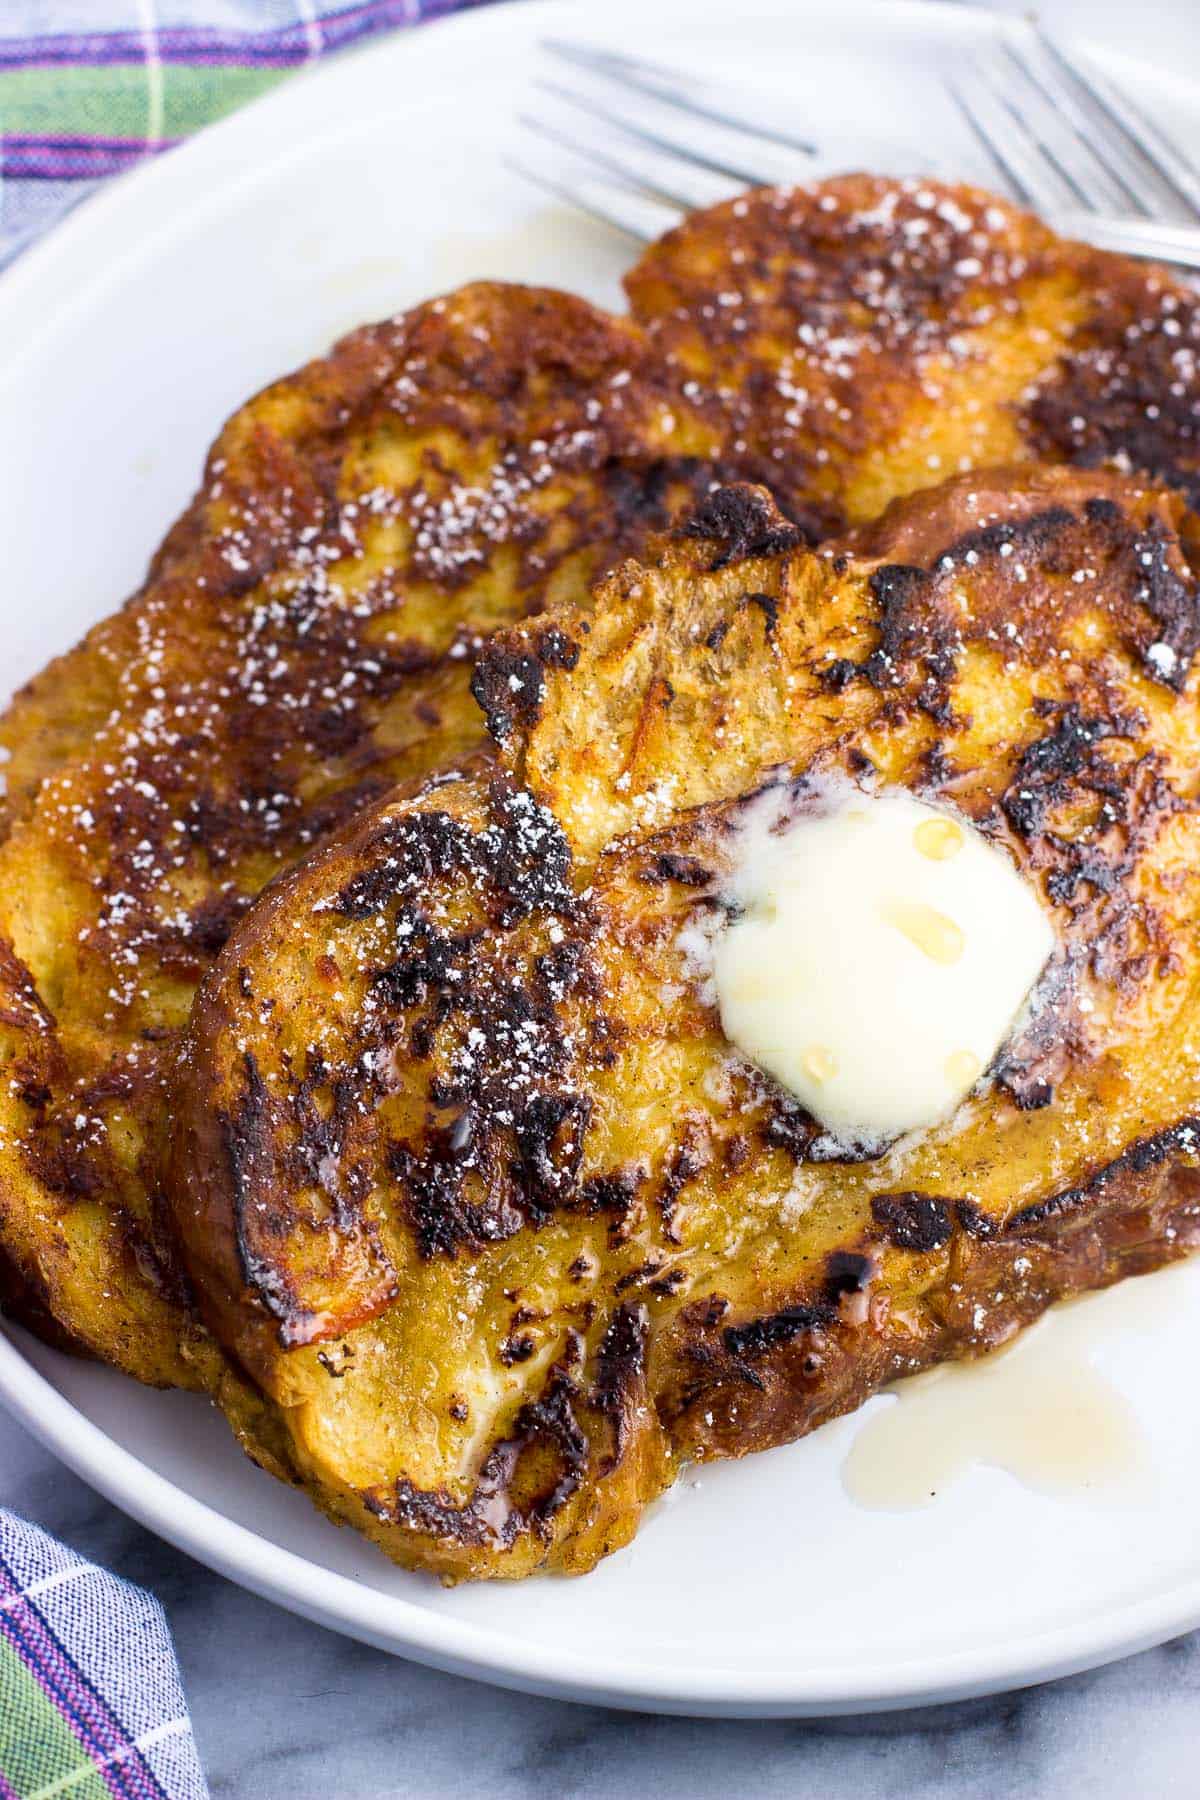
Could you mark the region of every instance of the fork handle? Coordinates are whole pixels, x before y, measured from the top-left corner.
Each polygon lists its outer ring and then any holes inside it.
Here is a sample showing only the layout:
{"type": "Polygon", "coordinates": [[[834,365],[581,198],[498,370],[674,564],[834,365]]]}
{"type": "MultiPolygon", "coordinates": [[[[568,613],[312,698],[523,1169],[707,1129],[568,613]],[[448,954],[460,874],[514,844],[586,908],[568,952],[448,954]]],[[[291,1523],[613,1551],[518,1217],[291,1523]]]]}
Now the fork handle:
{"type": "Polygon", "coordinates": [[[1148,220],[1096,214],[1082,211],[1056,211],[1047,215],[1047,222],[1062,235],[1080,239],[1102,249],[1114,251],[1140,258],[1162,261],[1190,269],[1200,270],[1200,228],[1148,220]]]}

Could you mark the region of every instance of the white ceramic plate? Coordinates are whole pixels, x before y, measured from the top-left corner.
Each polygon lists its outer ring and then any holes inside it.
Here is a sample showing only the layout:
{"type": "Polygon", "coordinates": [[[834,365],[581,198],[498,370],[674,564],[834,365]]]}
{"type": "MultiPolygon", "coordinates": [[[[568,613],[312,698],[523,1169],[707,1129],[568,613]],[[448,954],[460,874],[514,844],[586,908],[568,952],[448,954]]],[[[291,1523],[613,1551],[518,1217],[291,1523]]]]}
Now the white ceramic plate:
{"type": "MultiPolygon", "coordinates": [[[[758,85],[846,160],[887,166],[887,140],[905,144],[898,165],[984,175],[937,82],[941,67],[997,28],[986,17],[942,6],[752,0],[745,5],[610,0],[600,15],[534,1],[478,11],[389,41],[297,80],[92,202],[0,280],[0,529],[5,577],[4,674],[15,684],[121,600],[190,490],[220,419],[258,385],[325,346],[335,332],[477,275],[553,281],[614,304],[628,245],[544,203],[500,161],[540,34],[562,27],[758,85]]],[[[1200,1623],[1200,1550],[1194,1529],[1200,1443],[1191,1372],[1200,1265],[1087,1302],[1092,1361],[1128,1399],[1142,1436],[1137,1482],[1110,1491],[1039,1495],[996,1468],[972,1468],[920,1512],[868,1512],[848,1498],[840,1474],[848,1447],[887,1399],[789,1449],[707,1472],[657,1509],[634,1545],[584,1580],[447,1590],[400,1571],[243,1461],[211,1407],[191,1397],[143,1391],[110,1372],[60,1358],[15,1330],[0,1339],[0,1396],[51,1449],[118,1504],[213,1567],[302,1613],[388,1649],[524,1688],[659,1710],[753,1714],[854,1711],[990,1691],[1090,1665],[1200,1623]]],[[[1110,60],[1168,124],[1200,141],[1200,90],[1136,62],[1110,60]]]]}

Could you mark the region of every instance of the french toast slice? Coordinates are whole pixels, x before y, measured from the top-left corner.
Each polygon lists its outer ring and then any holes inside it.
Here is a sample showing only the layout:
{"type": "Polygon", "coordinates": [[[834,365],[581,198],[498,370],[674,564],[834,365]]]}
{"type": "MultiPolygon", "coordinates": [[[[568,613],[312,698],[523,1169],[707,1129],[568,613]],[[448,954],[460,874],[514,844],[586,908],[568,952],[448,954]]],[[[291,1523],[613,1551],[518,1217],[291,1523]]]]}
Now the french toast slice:
{"type": "Polygon", "coordinates": [[[472,650],[485,632],[553,599],[581,601],[598,566],[665,520],[711,442],[655,377],[638,334],[579,300],[546,291],[482,284],[345,339],[330,355],[262,393],[231,420],[212,449],[200,495],[168,540],[143,591],[18,696],[1,733],[11,751],[8,834],[0,853],[0,1235],[10,1266],[8,1306],[35,1325],[51,1314],[74,1342],[146,1381],[206,1386],[223,1377],[219,1356],[193,1314],[160,1204],[160,1137],[165,1120],[164,1075],[198,980],[235,921],[269,879],[373,797],[479,743],[483,725],[468,688],[472,650]]]}
{"type": "Polygon", "coordinates": [[[4,1302],[150,1381],[208,1381],[212,1349],[192,1321],[158,1199],[162,1078],[195,984],[237,915],[271,877],[390,784],[477,748],[483,727],[467,693],[469,655],[483,633],[535,608],[583,603],[588,581],[719,477],[765,476],[806,533],[817,537],[964,462],[1038,455],[1152,468],[1184,486],[1196,478],[1195,297],[1163,272],[1060,241],[1034,220],[979,190],[853,176],[782,194],[761,192],[697,215],[646,255],[629,279],[634,323],[613,320],[570,298],[482,284],[359,334],[242,409],[217,442],[198,499],[168,536],[139,597],[23,690],[0,723],[9,762],[0,941],[8,941],[0,1045],[10,1075],[0,1094],[0,1242],[8,1262],[4,1302]]]}
{"type": "Polygon", "coordinates": [[[708,410],[723,441],[737,446],[739,478],[766,483],[785,512],[824,535],[874,518],[896,497],[975,468],[1017,459],[1142,470],[1200,500],[1200,306],[1195,292],[1165,269],[1062,240],[1037,218],[971,186],[853,174],[793,189],[761,189],[692,215],[649,248],[625,279],[630,307],[690,403],[708,410]]]}
{"type": "Polygon", "coordinates": [[[739,1455],[795,1438],[899,1375],[996,1346],[1058,1298],[1179,1257],[1200,1239],[1200,970],[1195,953],[1200,894],[1197,522],[1174,491],[1110,474],[1016,468],[968,476],[901,502],[865,531],[811,552],[760,488],[720,489],[654,564],[627,563],[601,585],[590,610],[532,620],[484,649],[476,683],[499,743],[499,761],[476,760],[374,808],[262,897],[202,983],[177,1071],[170,1193],[188,1267],[213,1332],[271,1403],[281,1459],[331,1517],[355,1525],[396,1560],[453,1579],[583,1571],[624,1542],[684,1459],[739,1455]],[[729,1045],[696,955],[745,810],[769,787],[782,808],[811,806],[832,778],[869,790],[906,789],[955,807],[1012,858],[1053,923],[1056,945],[1031,1014],[949,1122],[853,1158],[832,1154],[812,1116],[729,1045]]]}

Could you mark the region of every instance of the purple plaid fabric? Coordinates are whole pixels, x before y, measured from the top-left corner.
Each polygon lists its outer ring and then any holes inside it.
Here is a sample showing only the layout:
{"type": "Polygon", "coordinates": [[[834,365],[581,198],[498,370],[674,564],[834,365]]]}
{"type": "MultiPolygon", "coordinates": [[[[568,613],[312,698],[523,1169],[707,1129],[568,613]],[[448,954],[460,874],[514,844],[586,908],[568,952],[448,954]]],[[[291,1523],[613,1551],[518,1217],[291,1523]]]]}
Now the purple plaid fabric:
{"type": "Polygon", "coordinates": [[[299,66],[387,30],[412,25],[485,0],[357,0],[336,6],[316,0],[6,0],[0,11],[0,264],[10,259],[102,181],[165,149],[265,91],[299,66]]]}

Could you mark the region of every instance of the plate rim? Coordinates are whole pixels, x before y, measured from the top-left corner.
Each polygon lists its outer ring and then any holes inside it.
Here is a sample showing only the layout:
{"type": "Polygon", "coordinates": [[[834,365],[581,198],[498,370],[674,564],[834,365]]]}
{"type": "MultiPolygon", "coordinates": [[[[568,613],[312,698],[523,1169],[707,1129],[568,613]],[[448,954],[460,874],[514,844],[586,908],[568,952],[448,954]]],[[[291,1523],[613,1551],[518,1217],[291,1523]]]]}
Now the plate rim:
{"type": "Polygon", "coordinates": [[[1014,1646],[973,1646],[924,1660],[919,1657],[860,1666],[838,1679],[796,1668],[780,1673],[709,1664],[665,1685],[661,1666],[565,1650],[558,1644],[546,1653],[508,1633],[442,1613],[319,1565],[229,1517],[141,1461],[98,1426],[37,1369],[20,1347],[21,1328],[0,1319],[0,1402],[44,1445],[120,1510],[214,1571],[291,1612],[392,1654],[521,1692],[625,1710],[722,1717],[803,1717],[890,1711],[1002,1692],[1076,1674],[1160,1643],[1200,1625],[1200,1575],[1080,1622],[1021,1636],[1014,1646]]]}
{"type": "MultiPolygon", "coordinates": [[[[712,1664],[683,1671],[603,1653],[538,1649],[535,1642],[380,1591],[284,1547],[198,1498],[120,1444],[49,1380],[21,1348],[22,1329],[0,1319],[0,1403],[47,1449],[126,1514],[208,1567],[260,1596],[327,1628],[439,1669],[524,1692],[632,1710],[725,1717],[821,1716],[891,1710],[1009,1690],[1083,1671],[1136,1652],[1200,1625],[1200,1574],[1062,1626],[1022,1634],[1013,1644],[991,1643],[860,1666],[838,1677],[796,1664],[781,1672],[712,1664]]],[[[393,56],[418,56],[450,35],[483,37],[502,28],[514,0],[428,20],[422,30],[393,33],[300,73],[174,149],[88,197],[0,276],[0,332],[34,318],[34,336],[58,326],[60,308],[37,309],[38,295],[59,268],[102,239],[110,221],[125,222],[126,244],[99,279],[118,279],[130,231],[149,210],[151,231],[169,229],[169,209],[159,203],[174,190],[201,194],[213,173],[242,168],[244,150],[294,110],[303,114],[313,87],[336,87],[350,65],[393,56]]],[[[948,15],[942,0],[844,0],[839,10],[915,24],[944,35],[948,15]]],[[[955,9],[955,26],[995,37],[1020,26],[1012,16],[955,9]]],[[[522,21],[561,14],[567,0],[522,0],[522,21]]],[[[28,346],[28,334],[0,365],[0,384],[28,346]]],[[[766,10],[787,16],[789,0],[757,0],[766,10]]],[[[659,0],[664,10],[695,14],[685,0],[659,0]]]]}

